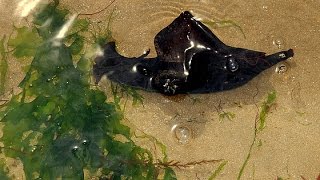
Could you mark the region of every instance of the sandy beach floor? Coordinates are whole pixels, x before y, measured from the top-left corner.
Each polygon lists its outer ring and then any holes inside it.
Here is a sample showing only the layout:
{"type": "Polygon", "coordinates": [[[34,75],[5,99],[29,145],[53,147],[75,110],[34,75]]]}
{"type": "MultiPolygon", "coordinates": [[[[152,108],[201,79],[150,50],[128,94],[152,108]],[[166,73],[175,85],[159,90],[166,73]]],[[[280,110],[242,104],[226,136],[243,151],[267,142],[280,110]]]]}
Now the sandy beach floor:
{"type": "MultiPolygon", "coordinates": [[[[116,15],[111,26],[118,50],[124,56],[135,57],[139,56],[147,49],[151,49],[150,58],[156,55],[153,42],[155,35],[183,11],[188,10],[204,21],[215,21],[232,20],[243,29],[246,39],[240,30],[234,27],[215,28],[209,26],[222,41],[229,45],[272,53],[290,48],[294,49],[295,57],[283,63],[287,69],[284,73],[276,73],[277,65],[267,70],[244,86],[233,90],[216,93],[169,97],[154,93],[139,91],[144,96],[144,106],[127,106],[126,113],[126,121],[132,128],[153,136],[167,146],[169,159],[185,163],[197,161],[216,159],[223,159],[227,162],[217,179],[236,179],[249,151],[254,138],[256,115],[261,104],[266,98],[269,92],[275,89],[277,96],[276,103],[267,117],[265,129],[257,134],[256,141],[252,147],[250,158],[243,172],[241,179],[275,179],[279,177],[286,179],[301,179],[301,175],[307,179],[316,179],[320,172],[320,70],[319,66],[320,56],[320,1],[303,1],[293,0],[289,2],[272,0],[262,1],[252,1],[228,0],[221,2],[215,2],[208,0],[116,0],[111,8],[91,18],[101,19],[108,16],[114,7],[116,15]],[[180,133],[171,129],[176,126],[182,127],[187,136],[186,143],[179,143],[180,133]],[[220,112],[228,112],[234,114],[234,118],[219,119],[220,112]]],[[[6,0],[1,0],[0,5],[0,35],[10,35],[13,23],[20,20],[11,14],[17,8],[17,3],[6,0]]],[[[207,179],[220,163],[209,163],[186,168],[176,169],[178,179],[207,179]]],[[[111,2],[103,1],[70,0],[60,2],[75,12],[95,12],[111,2]]],[[[9,80],[6,88],[7,94],[16,87],[23,77],[22,70],[18,68],[20,63],[12,59],[9,68],[9,80]]],[[[100,86],[107,88],[107,81],[100,86]]]]}

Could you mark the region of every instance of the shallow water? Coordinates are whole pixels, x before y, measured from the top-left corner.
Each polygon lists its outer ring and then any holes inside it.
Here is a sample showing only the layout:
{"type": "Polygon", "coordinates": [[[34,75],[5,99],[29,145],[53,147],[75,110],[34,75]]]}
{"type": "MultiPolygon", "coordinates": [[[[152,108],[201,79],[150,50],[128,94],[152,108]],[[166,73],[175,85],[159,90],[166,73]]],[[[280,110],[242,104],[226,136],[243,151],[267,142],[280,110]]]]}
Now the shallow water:
{"type": "MultiPolygon", "coordinates": [[[[275,179],[279,177],[290,179],[300,179],[300,175],[308,179],[315,179],[320,172],[320,123],[319,114],[320,94],[318,90],[320,86],[320,71],[318,67],[320,45],[318,38],[320,34],[320,2],[294,0],[289,3],[274,0],[266,1],[244,1],[231,0],[220,2],[214,2],[207,0],[186,0],[182,1],[162,0],[137,0],[133,3],[129,0],[115,1],[113,7],[91,18],[103,19],[115,8],[116,16],[112,24],[112,32],[117,44],[118,51],[125,56],[139,56],[146,50],[150,48],[151,52],[149,56],[155,56],[153,41],[155,35],[183,11],[188,10],[192,11],[195,16],[205,21],[233,20],[245,31],[246,39],[238,28],[230,27],[213,29],[214,33],[223,41],[229,45],[273,53],[277,51],[293,48],[296,56],[285,63],[287,70],[282,73],[276,73],[277,65],[267,70],[247,84],[237,89],[218,93],[172,97],[168,98],[159,94],[140,91],[144,98],[144,106],[127,106],[126,113],[126,123],[131,125],[133,129],[144,132],[155,137],[167,146],[169,159],[185,163],[196,161],[215,159],[224,159],[228,162],[217,179],[236,179],[248,153],[253,140],[256,116],[258,109],[268,93],[274,89],[277,93],[276,105],[268,115],[265,129],[259,133],[247,165],[243,172],[242,179],[275,179]],[[226,119],[220,120],[217,110],[234,113],[235,117],[230,120],[226,119]],[[183,127],[182,131],[172,132],[174,125],[183,127]]],[[[196,165],[190,168],[175,169],[179,179],[207,179],[219,164],[196,165]]],[[[18,4],[5,0],[0,2],[0,9],[2,13],[0,20],[0,34],[11,34],[11,24],[20,20],[17,16],[11,17],[18,4]]],[[[110,3],[108,1],[60,1],[75,12],[95,12],[110,3]]],[[[16,86],[23,76],[22,71],[16,72],[17,62],[11,61],[9,76],[11,80],[7,86],[7,93],[16,86]]],[[[101,84],[102,88],[109,86],[106,82],[101,84]]]]}

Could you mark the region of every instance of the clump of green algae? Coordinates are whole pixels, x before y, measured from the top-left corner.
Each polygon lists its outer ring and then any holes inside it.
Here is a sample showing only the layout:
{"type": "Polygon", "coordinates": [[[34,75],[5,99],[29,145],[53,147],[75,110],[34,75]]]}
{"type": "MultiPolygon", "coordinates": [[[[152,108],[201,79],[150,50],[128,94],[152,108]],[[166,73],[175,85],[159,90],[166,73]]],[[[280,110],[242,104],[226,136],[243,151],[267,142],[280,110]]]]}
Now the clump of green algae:
{"type": "MultiPolygon", "coordinates": [[[[18,58],[23,57],[33,57],[32,61],[24,79],[19,85],[23,92],[13,96],[11,100],[2,107],[0,116],[3,126],[3,136],[0,140],[5,146],[0,148],[7,157],[20,159],[23,164],[26,179],[52,179],[63,178],[84,179],[84,170],[88,170],[92,174],[97,174],[101,177],[113,179],[158,179],[160,169],[164,170],[163,180],[176,179],[175,173],[171,167],[160,167],[155,165],[151,152],[136,145],[131,138],[130,128],[120,123],[124,114],[117,109],[116,103],[106,103],[106,95],[90,85],[90,75],[91,61],[85,55],[85,38],[83,33],[88,31],[90,21],[76,18],[71,29],[64,38],[56,38],[57,34],[68,20],[69,11],[58,7],[60,1],[56,0],[43,8],[41,12],[34,14],[33,27],[26,27],[16,28],[16,36],[10,39],[8,45],[14,48],[13,55],[18,58]],[[123,136],[125,141],[116,141],[116,136],[123,136]]],[[[140,97],[133,91],[129,91],[129,95],[140,97]]],[[[109,37],[105,37],[106,42],[109,37]]]]}
{"type": "Polygon", "coordinates": [[[9,180],[8,170],[5,166],[5,163],[3,162],[5,162],[3,158],[0,158],[0,179],[3,180],[9,180]]]}

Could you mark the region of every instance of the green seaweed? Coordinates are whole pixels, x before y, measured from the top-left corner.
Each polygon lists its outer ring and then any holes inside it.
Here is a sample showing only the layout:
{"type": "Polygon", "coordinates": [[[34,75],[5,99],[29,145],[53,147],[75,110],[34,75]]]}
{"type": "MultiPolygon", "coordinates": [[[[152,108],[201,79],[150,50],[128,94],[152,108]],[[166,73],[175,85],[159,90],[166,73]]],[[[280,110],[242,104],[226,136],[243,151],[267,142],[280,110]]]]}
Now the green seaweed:
{"type": "Polygon", "coordinates": [[[219,113],[219,119],[221,123],[224,119],[227,119],[231,121],[235,118],[236,115],[234,113],[230,112],[227,112],[223,111],[219,113]]]}
{"type": "Polygon", "coordinates": [[[232,112],[224,111],[224,110],[221,105],[221,103],[220,101],[218,106],[214,106],[214,108],[215,108],[217,112],[219,117],[219,121],[221,122],[226,119],[230,120],[231,122],[236,116],[236,114],[232,112]]]}
{"type": "Polygon", "coordinates": [[[138,104],[142,104],[143,106],[143,101],[144,97],[140,94],[139,94],[135,88],[125,85],[121,84],[117,84],[111,83],[111,90],[113,98],[113,101],[116,106],[118,109],[123,111],[124,112],[129,98],[132,98],[132,105],[134,106],[138,104]],[[122,108],[121,106],[121,101],[124,100],[124,104],[122,108]]]}
{"type": "Polygon", "coordinates": [[[260,131],[264,129],[265,127],[266,119],[267,115],[269,112],[271,107],[274,103],[276,98],[276,93],[277,92],[273,91],[269,93],[267,99],[262,103],[260,112],[259,117],[259,126],[258,128],[260,131]]]}
{"type": "Polygon", "coordinates": [[[66,9],[58,8],[59,4],[59,0],[53,0],[53,2],[48,5],[44,5],[43,10],[39,11],[37,11],[34,15],[33,24],[37,26],[37,30],[39,35],[45,39],[49,39],[55,36],[57,33],[63,26],[66,22],[66,17],[70,12],[66,9]]]}
{"type": "Polygon", "coordinates": [[[6,80],[8,69],[7,54],[5,46],[5,42],[6,38],[4,35],[0,42],[0,54],[1,58],[0,61],[0,95],[3,95],[5,92],[5,88],[6,80]]]}
{"type": "MultiPolygon", "coordinates": [[[[90,74],[91,60],[85,55],[85,33],[88,29],[88,21],[84,19],[76,19],[74,26],[64,38],[57,39],[53,38],[70,17],[68,10],[59,8],[59,0],[54,0],[34,16],[33,27],[26,27],[16,28],[17,34],[9,40],[10,47],[14,49],[13,54],[16,58],[29,57],[33,58],[25,77],[19,85],[22,89],[21,93],[13,96],[0,113],[0,118],[3,125],[3,136],[0,140],[4,145],[3,151],[7,157],[20,159],[23,164],[26,179],[84,179],[84,171],[88,170],[91,174],[101,174],[101,178],[120,179],[157,179],[159,168],[164,170],[164,179],[177,179],[173,170],[170,166],[160,166],[155,163],[149,150],[137,146],[131,138],[131,132],[130,128],[122,124],[123,112],[118,109],[116,103],[106,103],[107,98],[105,94],[94,87],[90,85],[90,74]],[[123,141],[116,140],[118,136],[123,137],[123,141]],[[33,40],[33,44],[24,42],[33,40]]],[[[124,86],[124,90],[120,90],[124,95],[133,97],[133,103],[142,102],[143,97],[134,90],[124,86]]]]}
{"type": "Polygon", "coordinates": [[[139,136],[135,134],[135,137],[138,138],[145,138],[154,143],[154,145],[160,147],[162,155],[163,155],[163,157],[161,161],[161,163],[165,164],[166,162],[167,164],[168,160],[167,150],[166,146],[162,143],[156,138],[143,132],[142,133],[144,134],[139,136]]]}
{"type": "Polygon", "coordinates": [[[246,36],[243,30],[240,25],[239,25],[235,22],[231,20],[222,20],[214,21],[210,20],[208,21],[204,21],[202,22],[212,27],[213,28],[219,28],[230,27],[234,27],[238,29],[246,40],[246,36]]]}
{"type": "Polygon", "coordinates": [[[172,169],[167,167],[166,169],[165,167],[165,172],[163,180],[177,180],[176,174],[175,173],[172,169]]]}
{"type": "Polygon", "coordinates": [[[216,179],[216,178],[223,170],[225,166],[228,162],[229,161],[223,161],[218,167],[212,174],[212,175],[207,179],[210,180],[216,179]]]}
{"type": "Polygon", "coordinates": [[[97,44],[97,46],[102,47],[105,45],[106,41],[115,41],[112,35],[111,26],[111,24],[114,19],[116,15],[115,12],[115,8],[114,8],[108,17],[106,22],[102,21],[96,26],[94,26],[94,30],[95,31],[91,32],[94,39],[95,44],[97,44]]]}
{"type": "Polygon", "coordinates": [[[18,28],[19,27],[14,27],[17,35],[13,38],[11,37],[8,42],[8,46],[11,47],[15,48],[14,49],[13,55],[18,58],[27,57],[34,57],[36,51],[39,46],[42,42],[42,40],[40,36],[38,35],[37,30],[38,29],[34,28],[24,27],[26,26],[18,28]]]}
{"type": "MultiPolygon", "coordinates": [[[[268,95],[266,99],[262,104],[260,108],[260,112],[257,115],[255,121],[255,126],[253,139],[249,148],[249,150],[245,159],[240,169],[238,174],[237,179],[240,180],[247,165],[251,156],[252,151],[257,140],[258,132],[263,130],[265,126],[265,122],[267,115],[270,111],[271,106],[275,104],[274,103],[276,99],[276,91],[271,91],[268,95]]],[[[261,141],[258,142],[258,147],[263,144],[260,144],[261,141]]]]}
{"type": "MultiPolygon", "coordinates": [[[[0,158],[0,179],[3,180],[9,180],[10,178],[9,179],[8,169],[5,164],[4,162],[6,161],[2,158],[0,158]]],[[[1,151],[1,146],[0,149],[1,151]]]]}

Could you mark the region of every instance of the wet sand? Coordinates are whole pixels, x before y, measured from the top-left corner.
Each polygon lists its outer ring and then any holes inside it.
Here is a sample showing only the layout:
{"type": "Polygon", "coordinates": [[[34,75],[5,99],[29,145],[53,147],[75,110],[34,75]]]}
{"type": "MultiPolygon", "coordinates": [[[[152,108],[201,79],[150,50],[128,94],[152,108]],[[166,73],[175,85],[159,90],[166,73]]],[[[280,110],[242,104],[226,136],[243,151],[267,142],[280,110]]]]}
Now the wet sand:
{"type": "MultiPolygon", "coordinates": [[[[112,32],[117,44],[118,51],[125,56],[139,56],[147,49],[151,49],[150,57],[155,55],[153,42],[154,36],[184,10],[190,10],[198,17],[204,20],[231,20],[240,25],[246,35],[245,39],[239,30],[233,27],[213,29],[214,33],[223,41],[229,45],[273,53],[279,50],[293,48],[295,52],[295,57],[285,63],[288,69],[285,73],[279,74],[275,72],[276,66],[267,70],[247,84],[234,90],[216,93],[169,98],[158,94],[140,91],[144,98],[144,106],[127,106],[126,115],[126,122],[138,131],[142,131],[155,137],[167,146],[169,159],[185,163],[193,161],[216,159],[224,159],[228,162],[217,179],[236,179],[253,141],[255,118],[258,111],[256,105],[260,106],[262,102],[271,90],[275,90],[277,94],[276,104],[268,115],[265,129],[257,135],[257,140],[253,147],[250,158],[241,179],[275,179],[279,177],[286,179],[301,179],[301,175],[307,179],[316,179],[320,171],[320,127],[319,110],[320,98],[319,55],[320,45],[319,41],[320,33],[320,2],[294,0],[289,3],[274,0],[264,1],[246,1],[230,0],[214,3],[208,0],[191,1],[149,0],[122,0],[115,2],[111,8],[91,18],[102,19],[109,15],[114,6],[117,14],[112,24],[112,32]],[[189,142],[182,144],[178,142],[171,130],[174,125],[182,125],[192,132],[192,136],[189,142]],[[220,121],[216,108],[220,106],[224,112],[231,112],[236,115],[231,121],[227,119],[220,121]]],[[[197,165],[189,168],[175,169],[179,179],[207,179],[220,163],[214,164],[197,165]]],[[[16,6],[14,2],[6,0],[0,2],[1,18],[0,36],[12,32],[9,28],[16,19],[12,19],[11,15],[16,6]]],[[[60,1],[75,12],[94,12],[107,5],[110,1],[91,1],[79,0],[77,1],[60,1]]],[[[12,60],[10,64],[10,82],[7,86],[7,92],[16,87],[23,76],[20,69],[16,72],[16,61],[12,60]]]]}

